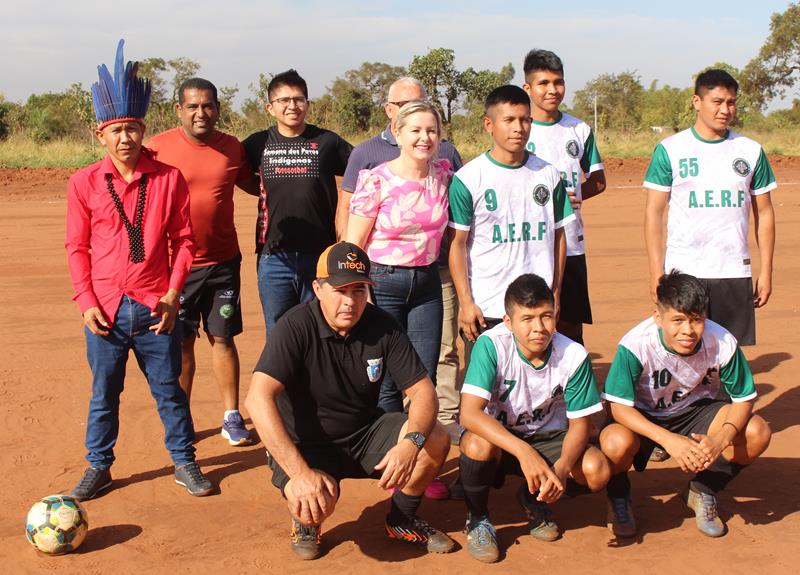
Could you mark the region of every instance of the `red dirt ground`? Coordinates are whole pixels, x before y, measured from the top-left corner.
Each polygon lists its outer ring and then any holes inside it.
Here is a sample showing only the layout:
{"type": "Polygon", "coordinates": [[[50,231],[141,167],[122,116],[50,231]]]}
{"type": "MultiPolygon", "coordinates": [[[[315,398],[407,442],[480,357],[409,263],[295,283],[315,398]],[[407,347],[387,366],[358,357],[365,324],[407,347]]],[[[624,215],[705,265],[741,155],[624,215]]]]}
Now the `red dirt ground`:
{"type": "MultiPolygon", "coordinates": [[[[296,561],[288,547],[288,518],[284,503],[270,483],[262,446],[232,450],[219,436],[221,408],[204,341],[198,344],[199,363],[192,403],[200,464],[221,490],[215,497],[193,498],[175,484],[156,409],[132,358],[123,402],[113,490],[85,505],[91,521],[87,541],[75,554],[50,558],[36,553],[24,539],[24,519],[30,505],[45,494],[69,492],[84,470],[83,441],[90,385],[80,318],[72,297],[63,245],[67,170],[0,170],[0,309],[2,313],[0,383],[2,423],[0,471],[6,496],[0,521],[0,562],[11,573],[109,573],[171,572],[180,573],[350,572],[393,573],[515,572],[548,570],[555,573],[779,573],[792,571],[800,537],[800,463],[798,459],[800,392],[794,348],[799,346],[797,288],[791,283],[800,276],[800,256],[791,250],[800,243],[800,182],[800,158],[774,157],[772,161],[780,187],[773,195],[778,233],[773,297],[766,308],[758,311],[758,346],[746,349],[761,393],[756,410],[770,422],[775,434],[768,452],[733,483],[719,501],[731,532],[720,540],[700,536],[677,493],[688,480],[673,463],[654,464],[648,472],[634,476],[634,503],[641,534],[634,542],[615,542],[605,526],[605,500],[601,494],[558,502],[554,516],[566,533],[560,541],[545,545],[526,536],[522,514],[513,498],[516,480],[492,495],[492,511],[505,557],[497,567],[477,564],[463,548],[447,556],[428,556],[385,538],[382,527],[388,497],[370,480],[343,482],[343,497],[333,518],[325,526],[326,556],[312,564],[296,561]]],[[[621,335],[649,313],[642,221],[645,194],[639,189],[647,162],[640,160],[608,160],[609,191],[585,204],[591,291],[596,323],[588,328],[586,338],[601,382],[621,335]]],[[[263,328],[255,280],[252,231],[256,209],[254,197],[237,196],[237,221],[244,254],[243,293],[246,332],[238,338],[242,364],[242,398],[246,394],[252,369],[263,345],[263,328]]],[[[463,503],[424,501],[421,513],[465,546],[463,503]]],[[[444,471],[452,479],[456,452],[454,448],[444,471]]]]}

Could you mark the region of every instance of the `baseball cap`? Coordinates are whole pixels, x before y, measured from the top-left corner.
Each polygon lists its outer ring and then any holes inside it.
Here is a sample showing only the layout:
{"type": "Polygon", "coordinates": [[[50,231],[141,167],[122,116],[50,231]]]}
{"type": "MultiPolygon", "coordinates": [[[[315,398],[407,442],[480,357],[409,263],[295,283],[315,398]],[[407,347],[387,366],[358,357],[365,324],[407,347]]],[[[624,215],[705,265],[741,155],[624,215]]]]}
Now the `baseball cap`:
{"type": "Polygon", "coordinates": [[[373,284],[369,278],[370,268],[370,262],[366,253],[356,245],[348,242],[340,242],[330,246],[320,255],[317,266],[317,279],[325,280],[336,288],[356,283],[373,284]]]}

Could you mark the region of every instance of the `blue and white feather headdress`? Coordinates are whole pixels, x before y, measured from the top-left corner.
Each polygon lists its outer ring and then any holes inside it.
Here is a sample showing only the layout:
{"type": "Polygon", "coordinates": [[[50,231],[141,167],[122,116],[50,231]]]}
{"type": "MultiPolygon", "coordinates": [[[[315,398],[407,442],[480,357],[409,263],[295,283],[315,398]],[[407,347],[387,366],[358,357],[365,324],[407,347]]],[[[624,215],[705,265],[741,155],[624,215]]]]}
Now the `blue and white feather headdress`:
{"type": "Polygon", "coordinates": [[[151,84],[148,78],[137,78],[138,62],[129,61],[125,65],[123,54],[124,39],[120,39],[117,47],[113,79],[105,63],[98,67],[99,81],[91,86],[93,104],[98,125],[98,129],[102,129],[110,124],[123,121],[134,121],[142,123],[149,105],[151,90],[151,84]]]}

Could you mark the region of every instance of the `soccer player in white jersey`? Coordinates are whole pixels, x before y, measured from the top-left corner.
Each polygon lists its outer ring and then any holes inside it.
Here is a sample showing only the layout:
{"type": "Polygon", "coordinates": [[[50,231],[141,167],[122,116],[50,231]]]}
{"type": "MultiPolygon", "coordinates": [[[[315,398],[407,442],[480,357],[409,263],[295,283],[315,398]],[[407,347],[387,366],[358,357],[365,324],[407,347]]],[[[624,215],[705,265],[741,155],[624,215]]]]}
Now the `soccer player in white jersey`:
{"type": "Polygon", "coordinates": [[[530,535],[544,541],[553,541],[559,537],[558,527],[551,519],[548,504],[560,498],[569,484],[571,493],[598,491],[605,486],[610,476],[610,464],[599,449],[587,444],[590,431],[589,415],[603,410],[590,359],[583,346],[556,332],[556,319],[553,293],[545,280],[534,274],[524,274],[515,279],[505,291],[503,322],[478,337],[463,385],[460,421],[466,430],[461,439],[460,473],[469,514],[467,520],[467,544],[469,552],[479,561],[492,562],[499,558],[495,530],[489,519],[488,502],[490,487],[501,485],[507,472],[524,477],[517,497],[529,519],[530,535]]]}
{"type": "Polygon", "coordinates": [[[481,331],[502,322],[504,311],[503,294],[506,287],[520,274],[534,272],[544,278],[558,298],[565,259],[564,227],[575,218],[567,196],[564,183],[557,169],[526,151],[531,125],[529,97],[519,86],[506,85],[495,89],[486,98],[483,125],[494,141],[491,149],[466,164],[454,175],[449,188],[450,216],[449,226],[453,229],[449,262],[459,304],[459,326],[465,341],[467,355],[481,331]]]}
{"type": "Polygon", "coordinates": [[[775,225],[770,193],[776,186],[774,175],[764,152],[758,143],[728,129],[735,117],[738,82],[724,70],[710,69],[697,76],[692,102],[697,114],[695,126],[665,139],[655,148],[643,185],[648,191],[645,219],[645,233],[653,298],[659,277],[667,270],[678,269],[702,279],[709,291],[710,301],[708,317],[731,331],[741,345],[755,345],[755,308],[766,304],[771,294],[775,225]],[[748,240],[749,214],[752,208],[759,253],[759,273],[753,287],[748,240]],[[669,207],[665,247],[664,216],[669,207]]]}
{"type": "Polygon", "coordinates": [[[609,401],[614,422],[603,429],[600,438],[601,448],[611,461],[613,475],[608,484],[609,506],[609,526],[618,537],[633,536],[636,530],[630,498],[630,482],[626,471],[632,466],[643,472],[654,444],[661,444],[684,472],[694,474],[684,495],[688,506],[695,512],[697,529],[709,537],[721,537],[727,528],[718,516],[716,497],[743,468],[753,462],[769,445],[771,434],[768,424],[759,416],[752,413],[756,390],[749,366],[733,335],[724,328],[707,318],[708,294],[704,284],[695,277],[674,270],[659,279],[655,314],[627,333],[620,342],[605,383],[603,398],[609,401]],[[731,404],[717,395],[730,395],[731,404]]]}
{"type": "Polygon", "coordinates": [[[530,97],[531,105],[532,127],[527,146],[528,151],[552,164],[560,171],[572,207],[575,212],[575,220],[565,227],[566,249],[566,262],[560,293],[560,311],[557,327],[558,331],[583,345],[583,324],[592,324],[592,315],[588,289],[588,278],[584,240],[584,225],[580,210],[582,202],[603,192],[607,188],[604,168],[591,128],[580,119],[560,111],[559,107],[565,95],[564,71],[561,59],[551,51],[537,49],[529,51],[524,60],[525,83],[522,87],[530,97]]]}

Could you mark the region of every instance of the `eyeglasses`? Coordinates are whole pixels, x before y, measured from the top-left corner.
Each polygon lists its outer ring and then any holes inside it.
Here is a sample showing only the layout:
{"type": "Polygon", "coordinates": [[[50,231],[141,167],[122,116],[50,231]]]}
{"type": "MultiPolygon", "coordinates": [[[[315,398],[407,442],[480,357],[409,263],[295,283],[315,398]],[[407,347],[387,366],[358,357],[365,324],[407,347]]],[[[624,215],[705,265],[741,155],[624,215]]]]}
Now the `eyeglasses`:
{"type": "Polygon", "coordinates": [[[297,96],[295,97],[282,97],[269,101],[273,104],[277,103],[284,107],[288,107],[291,101],[295,106],[299,107],[303,106],[308,103],[308,99],[303,96],[297,96]]]}
{"type": "Polygon", "coordinates": [[[412,100],[406,100],[404,101],[389,101],[386,103],[391,104],[392,104],[398,107],[399,108],[401,108],[412,100]]]}

